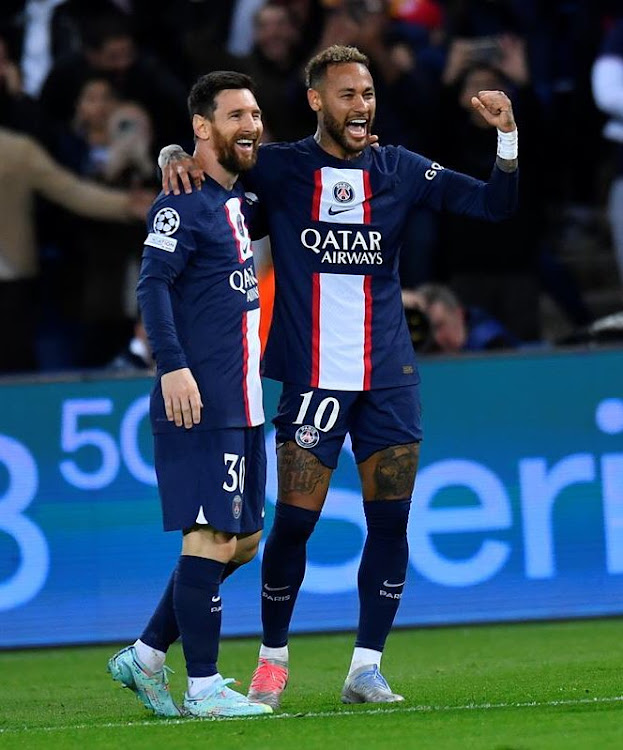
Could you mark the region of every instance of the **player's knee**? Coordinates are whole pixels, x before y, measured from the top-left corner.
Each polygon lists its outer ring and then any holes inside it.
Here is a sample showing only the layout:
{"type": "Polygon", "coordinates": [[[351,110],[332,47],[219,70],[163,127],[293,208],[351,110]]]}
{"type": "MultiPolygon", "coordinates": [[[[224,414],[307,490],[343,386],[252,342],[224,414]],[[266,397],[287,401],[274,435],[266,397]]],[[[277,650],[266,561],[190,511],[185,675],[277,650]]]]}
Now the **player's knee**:
{"type": "Polygon", "coordinates": [[[294,544],[306,543],[313,532],[320,515],[320,511],[314,511],[283,503],[277,503],[275,513],[271,534],[273,538],[278,537],[280,540],[294,544]]]}
{"type": "Polygon", "coordinates": [[[212,538],[213,545],[223,552],[223,556],[232,559],[235,554],[237,542],[235,535],[225,532],[215,531],[212,538]]]}
{"type": "Polygon", "coordinates": [[[381,538],[396,540],[406,538],[411,499],[385,501],[380,500],[365,502],[364,507],[368,534],[381,538]]]}
{"type": "Polygon", "coordinates": [[[259,543],[263,532],[259,531],[243,538],[238,538],[234,557],[232,561],[239,565],[243,565],[254,559],[257,554],[259,547],[259,543]]]}

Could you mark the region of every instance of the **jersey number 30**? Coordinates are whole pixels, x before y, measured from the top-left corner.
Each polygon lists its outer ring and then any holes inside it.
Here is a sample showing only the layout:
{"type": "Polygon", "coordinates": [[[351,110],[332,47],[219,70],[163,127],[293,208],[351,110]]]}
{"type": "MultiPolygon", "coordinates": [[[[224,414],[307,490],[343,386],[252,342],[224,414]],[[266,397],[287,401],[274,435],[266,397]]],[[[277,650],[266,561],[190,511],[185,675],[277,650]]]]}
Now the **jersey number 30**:
{"type": "Polygon", "coordinates": [[[227,468],[228,479],[222,483],[222,487],[225,491],[232,492],[238,491],[244,493],[245,473],[245,456],[240,457],[238,454],[224,453],[223,456],[224,462],[227,468]]]}

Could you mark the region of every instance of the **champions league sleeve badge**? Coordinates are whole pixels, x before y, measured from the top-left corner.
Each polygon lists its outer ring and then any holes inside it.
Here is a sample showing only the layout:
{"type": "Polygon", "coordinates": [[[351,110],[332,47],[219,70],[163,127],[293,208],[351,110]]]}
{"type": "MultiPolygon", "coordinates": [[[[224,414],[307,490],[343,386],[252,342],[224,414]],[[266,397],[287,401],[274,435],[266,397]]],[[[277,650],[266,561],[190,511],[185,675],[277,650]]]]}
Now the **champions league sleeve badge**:
{"type": "Polygon", "coordinates": [[[300,448],[309,449],[315,447],[318,443],[320,438],[319,431],[314,426],[308,425],[303,425],[296,430],[295,437],[295,441],[300,448]]]}
{"type": "Polygon", "coordinates": [[[177,211],[170,207],[166,207],[159,210],[154,217],[153,226],[154,232],[168,236],[174,234],[180,226],[180,217],[177,211]]]}
{"type": "Polygon", "coordinates": [[[144,244],[172,253],[175,251],[178,240],[168,236],[175,233],[178,229],[180,225],[180,217],[177,211],[170,207],[166,207],[159,210],[156,214],[153,221],[153,231],[149,233],[144,242],[144,244]]]}

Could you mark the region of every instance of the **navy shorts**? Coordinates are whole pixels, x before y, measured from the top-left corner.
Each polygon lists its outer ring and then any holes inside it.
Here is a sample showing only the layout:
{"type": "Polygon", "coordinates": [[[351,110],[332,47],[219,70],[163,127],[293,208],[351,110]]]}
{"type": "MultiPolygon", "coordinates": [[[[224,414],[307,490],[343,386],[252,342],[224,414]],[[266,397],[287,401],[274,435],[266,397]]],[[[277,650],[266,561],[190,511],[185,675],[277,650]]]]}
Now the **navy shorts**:
{"type": "Polygon", "coordinates": [[[419,385],[413,385],[359,392],[328,390],[286,383],[283,387],[276,416],[273,420],[276,430],[277,445],[291,440],[301,447],[307,449],[329,468],[336,468],[339,456],[346,434],[350,434],[355,460],[359,464],[376,452],[392,446],[418,442],[422,439],[419,385]]]}
{"type": "Polygon", "coordinates": [[[254,427],[201,430],[179,428],[178,432],[155,433],[154,438],[154,456],[165,531],[188,529],[197,523],[208,524],[219,531],[238,535],[252,533],[263,528],[266,478],[266,462],[264,425],[254,427]]]}

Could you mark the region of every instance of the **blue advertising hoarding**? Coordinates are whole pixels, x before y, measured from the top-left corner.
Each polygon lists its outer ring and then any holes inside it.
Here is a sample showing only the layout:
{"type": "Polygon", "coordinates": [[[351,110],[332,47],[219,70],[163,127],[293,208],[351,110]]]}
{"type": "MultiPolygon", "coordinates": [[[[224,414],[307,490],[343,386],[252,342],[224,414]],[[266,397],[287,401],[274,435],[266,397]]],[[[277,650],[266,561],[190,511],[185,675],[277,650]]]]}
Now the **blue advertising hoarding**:
{"type": "MultiPolygon", "coordinates": [[[[545,353],[425,361],[421,364],[425,436],[409,525],[410,562],[407,585],[396,622],[401,626],[623,614],[623,350],[585,352],[545,353]]],[[[101,379],[58,382],[2,384],[0,393],[0,648],[136,639],[160,595],[180,550],[179,534],[162,532],[147,412],[151,379],[101,379]]],[[[295,613],[294,631],[354,630],[357,618],[356,574],[365,531],[355,462],[346,444],[333,479],[327,504],[309,547],[308,568],[295,613]]],[[[223,635],[259,633],[259,558],[235,574],[223,587],[223,635]]],[[[276,494],[273,429],[268,423],[266,436],[269,460],[266,521],[270,527],[276,494]]],[[[265,381],[267,415],[275,412],[279,385],[265,381]]]]}

